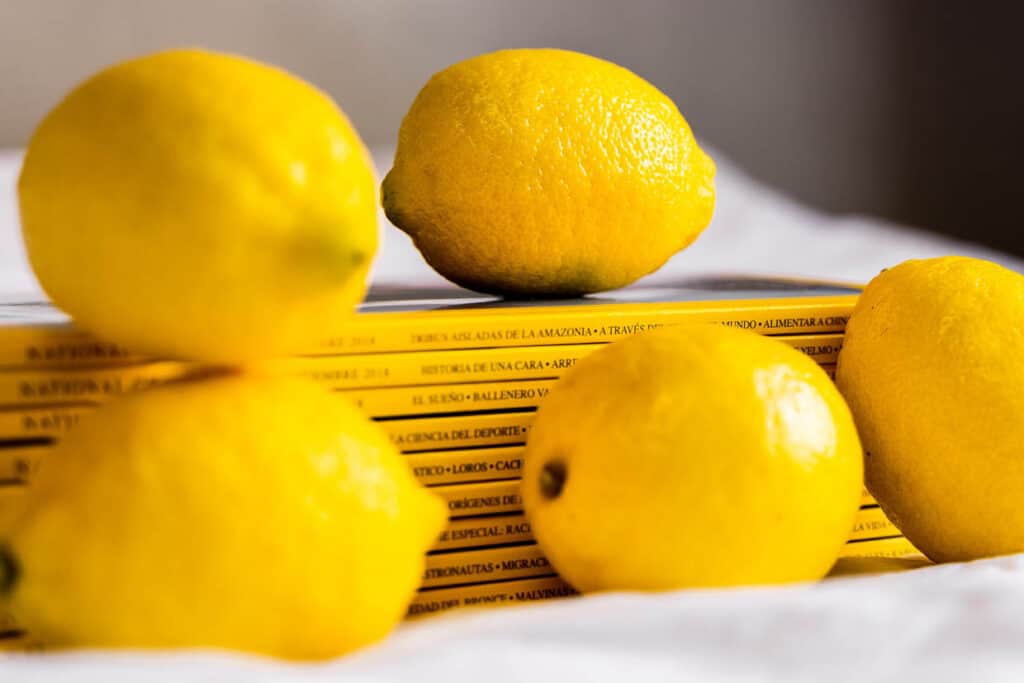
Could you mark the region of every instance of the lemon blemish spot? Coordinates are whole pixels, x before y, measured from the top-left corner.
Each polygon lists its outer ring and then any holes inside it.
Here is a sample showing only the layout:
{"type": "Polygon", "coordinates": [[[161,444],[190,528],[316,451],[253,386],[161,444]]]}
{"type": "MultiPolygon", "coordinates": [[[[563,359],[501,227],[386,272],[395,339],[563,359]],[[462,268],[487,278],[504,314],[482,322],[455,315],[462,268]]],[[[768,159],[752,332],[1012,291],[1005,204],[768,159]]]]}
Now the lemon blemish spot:
{"type": "Polygon", "coordinates": [[[0,595],[6,595],[11,593],[17,584],[20,576],[20,566],[15,556],[9,547],[4,545],[0,545],[0,595]]]}
{"type": "Polygon", "coordinates": [[[544,498],[551,500],[558,498],[564,488],[567,478],[567,468],[565,462],[561,460],[554,460],[545,464],[540,474],[539,480],[540,490],[544,498]]]}

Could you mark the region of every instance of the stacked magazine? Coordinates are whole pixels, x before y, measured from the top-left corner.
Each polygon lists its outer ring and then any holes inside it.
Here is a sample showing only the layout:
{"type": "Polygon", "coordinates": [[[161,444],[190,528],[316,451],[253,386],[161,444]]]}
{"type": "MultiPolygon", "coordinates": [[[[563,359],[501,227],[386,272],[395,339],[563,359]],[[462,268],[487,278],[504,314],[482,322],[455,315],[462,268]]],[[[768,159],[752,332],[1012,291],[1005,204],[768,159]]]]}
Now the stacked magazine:
{"type": "MultiPolygon", "coordinates": [[[[524,451],[534,413],[559,378],[581,358],[611,341],[656,327],[697,323],[724,324],[772,336],[810,356],[831,373],[858,290],[826,283],[740,277],[695,278],[672,286],[637,287],[565,301],[509,301],[452,288],[435,290],[372,289],[359,313],[318,344],[297,356],[273,362],[281,371],[306,376],[355,402],[388,433],[419,480],[447,500],[451,521],[428,556],[421,589],[409,610],[412,618],[463,606],[501,604],[542,599],[572,594],[534,542],[518,490],[524,451]]],[[[55,442],[99,404],[125,392],[137,391],[202,370],[196,363],[145,358],[76,330],[61,313],[42,301],[0,301],[0,537],[2,541],[5,505],[12,508],[39,468],[61,466],[47,457],[55,442]]],[[[899,557],[915,551],[867,495],[844,555],[856,557],[899,557]]],[[[18,636],[18,628],[0,613],[0,635],[18,636]]]]}

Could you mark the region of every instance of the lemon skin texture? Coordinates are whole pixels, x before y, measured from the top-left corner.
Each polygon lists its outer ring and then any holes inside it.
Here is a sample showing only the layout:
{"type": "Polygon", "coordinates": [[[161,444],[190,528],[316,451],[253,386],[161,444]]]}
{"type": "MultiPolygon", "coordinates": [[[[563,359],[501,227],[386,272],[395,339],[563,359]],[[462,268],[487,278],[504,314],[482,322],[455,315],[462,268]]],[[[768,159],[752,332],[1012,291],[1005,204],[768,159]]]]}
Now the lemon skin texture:
{"type": "Polygon", "coordinates": [[[715,326],[662,328],[617,342],[585,358],[558,383],[539,410],[527,444],[523,489],[524,504],[538,541],[560,575],[582,592],[617,590],[656,590],[794,582],[825,577],[848,537],[858,509],[862,485],[862,456],[856,430],[845,403],[822,369],[805,356],[779,342],[747,332],[715,326]]]}
{"type": "Polygon", "coordinates": [[[477,291],[516,296],[576,295],[621,287],[659,268],[668,258],[694,241],[710,221],[714,203],[714,163],[700,148],[675,104],[651,84],[622,67],[584,54],[552,49],[503,50],[459,62],[434,75],[419,93],[401,125],[394,164],[382,185],[382,202],[389,220],[409,235],[432,267],[455,283],[477,291]]]}
{"type": "Polygon", "coordinates": [[[848,400],[864,442],[867,486],[890,518],[916,547],[934,561],[968,560],[1024,551],[1024,507],[1020,504],[1024,485],[1024,374],[1024,277],[993,263],[961,256],[908,261],[882,272],[866,288],[853,311],[837,366],[837,384],[848,400]]]}
{"type": "Polygon", "coordinates": [[[419,485],[385,434],[347,401],[304,380],[236,375],[170,385],[110,402],[83,420],[55,450],[29,491],[26,509],[0,543],[15,574],[0,582],[8,609],[46,648],[224,648],[294,659],[318,659],[336,656],[383,638],[402,618],[421,580],[425,554],[445,524],[447,512],[442,501],[419,485]]]}
{"type": "Polygon", "coordinates": [[[23,235],[31,264],[46,293],[83,328],[144,354],[214,361],[242,361],[307,349],[342,326],[364,294],[367,272],[377,246],[376,181],[368,153],[344,114],[326,95],[286,72],[235,56],[197,50],[171,50],[128,61],[101,71],[71,91],[46,117],[30,140],[18,187],[23,235]]]}

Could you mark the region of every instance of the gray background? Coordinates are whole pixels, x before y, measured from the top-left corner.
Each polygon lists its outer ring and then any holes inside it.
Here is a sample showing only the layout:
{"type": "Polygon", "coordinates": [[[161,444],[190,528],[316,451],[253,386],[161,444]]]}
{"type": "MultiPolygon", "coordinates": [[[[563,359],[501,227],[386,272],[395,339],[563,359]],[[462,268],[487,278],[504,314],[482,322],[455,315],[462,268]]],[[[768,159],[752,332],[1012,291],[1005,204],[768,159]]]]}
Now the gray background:
{"type": "Polygon", "coordinates": [[[977,2],[968,7],[950,3],[801,0],[638,0],[631,2],[604,0],[380,0],[180,0],[173,2],[118,0],[0,0],[0,146],[23,146],[35,123],[66,89],[101,66],[137,54],[172,46],[197,45],[237,52],[281,65],[334,94],[370,145],[393,144],[400,119],[421,85],[432,73],[457,60],[502,47],[553,46],[589,52],[634,69],[674,98],[699,136],[761,178],[807,202],[831,210],[873,213],[1024,253],[1017,216],[1024,68],[1018,43],[1021,11],[977,2]]]}

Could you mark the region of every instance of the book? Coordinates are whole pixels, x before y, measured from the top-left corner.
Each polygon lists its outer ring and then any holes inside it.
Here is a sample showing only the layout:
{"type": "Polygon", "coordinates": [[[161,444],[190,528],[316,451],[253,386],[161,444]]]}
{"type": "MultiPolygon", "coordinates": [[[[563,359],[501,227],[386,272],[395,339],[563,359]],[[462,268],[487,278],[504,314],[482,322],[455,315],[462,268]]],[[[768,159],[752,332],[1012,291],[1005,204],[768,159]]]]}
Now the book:
{"type": "Polygon", "coordinates": [[[33,479],[35,474],[52,449],[52,445],[31,445],[11,447],[0,447],[0,491],[10,491],[12,486],[28,484],[33,479]]]}
{"type": "MultiPolygon", "coordinates": [[[[415,597],[407,612],[407,619],[422,618],[456,609],[488,607],[562,598],[578,594],[566,581],[554,575],[538,578],[516,579],[458,586],[422,589],[415,597]]],[[[910,548],[911,552],[882,557],[907,558],[913,561],[916,568],[928,563],[903,539],[902,548],[910,548]]],[[[836,575],[850,575],[849,570],[836,575]]]]}
{"type": "MultiPolygon", "coordinates": [[[[61,437],[74,427],[82,416],[95,409],[95,405],[83,404],[66,404],[68,405],[28,407],[21,408],[15,407],[0,409],[0,442],[7,441],[45,443],[61,437]]],[[[3,453],[3,446],[0,446],[0,453],[3,453]]]]}
{"type": "MultiPolygon", "coordinates": [[[[537,408],[550,391],[556,380],[519,381],[441,386],[405,387],[351,392],[355,402],[373,417],[396,420],[403,419],[425,419],[429,417],[454,417],[459,413],[478,413],[521,412],[537,408]]],[[[20,441],[58,438],[74,425],[82,415],[95,408],[93,404],[68,403],[56,405],[11,406],[0,409],[0,441],[20,441]]],[[[409,441],[417,437],[411,436],[402,440],[409,441]]]]}
{"type": "MultiPolygon", "coordinates": [[[[333,390],[394,386],[438,385],[468,382],[487,382],[559,378],[582,358],[607,345],[603,342],[553,345],[504,347],[498,348],[314,357],[283,359],[274,366],[292,374],[309,377],[326,387],[333,390]]],[[[835,333],[800,335],[777,335],[776,339],[802,352],[821,364],[835,363],[842,344],[842,335],[835,333]]]]}
{"type": "MultiPolygon", "coordinates": [[[[448,506],[451,521],[433,550],[469,547],[468,543],[483,546],[504,544],[533,539],[528,520],[522,514],[521,480],[509,480],[431,487],[432,492],[441,494],[448,506]]],[[[899,529],[887,518],[880,507],[868,504],[858,510],[849,538],[850,542],[889,538],[901,536],[899,529]]],[[[866,547],[856,551],[858,555],[875,549],[866,547]]]]}
{"type": "MultiPolygon", "coordinates": [[[[492,580],[546,574],[554,571],[543,557],[540,548],[532,543],[496,547],[489,542],[486,547],[476,550],[469,549],[455,552],[433,550],[428,557],[424,586],[433,586],[445,583],[470,583],[482,580],[492,580]]],[[[840,557],[870,557],[912,555],[918,553],[877,507],[860,509],[855,527],[840,557]],[[884,545],[871,545],[880,541],[884,545]]],[[[476,522],[487,518],[473,518],[476,522]]],[[[493,537],[480,540],[493,541],[493,537]]]]}
{"type": "Polygon", "coordinates": [[[524,462],[523,457],[525,450],[524,446],[499,446],[492,447],[425,452],[406,454],[405,459],[418,481],[427,486],[458,484],[505,479],[520,479],[524,462]]]}
{"type": "Polygon", "coordinates": [[[849,557],[839,558],[830,571],[827,578],[834,578],[848,576],[860,576],[895,572],[921,568],[934,565],[923,554],[911,554],[894,557],[849,557]]]}
{"type": "Polygon", "coordinates": [[[891,536],[891,537],[850,541],[845,545],[841,552],[840,557],[888,557],[892,558],[920,556],[920,551],[906,538],[902,536],[891,536]]]}
{"type": "MultiPolygon", "coordinates": [[[[431,451],[406,454],[406,460],[417,479],[425,485],[434,486],[519,478],[523,464],[523,446],[498,446],[494,447],[431,451]]],[[[0,482],[27,483],[33,474],[51,449],[52,444],[0,447],[0,482]]]]}
{"type": "Polygon", "coordinates": [[[478,483],[432,487],[432,492],[441,496],[445,500],[450,518],[487,515],[510,512],[521,512],[523,509],[520,480],[507,480],[478,483]]]}
{"type": "MultiPolygon", "coordinates": [[[[428,486],[465,483],[503,479],[521,479],[521,473],[524,466],[525,446],[499,446],[456,450],[405,454],[405,460],[410,466],[415,477],[422,483],[428,486]]],[[[877,506],[877,502],[865,488],[861,494],[861,507],[877,506]]]]}
{"type": "Polygon", "coordinates": [[[517,512],[450,519],[431,551],[464,549],[512,544],[533,541],[532,527],[523,513],[517,512]]]}
{"type": "MultiPolygon", "coordinates": [[[[439,586],[488,582],[508,579],[545,576],[556,573],[535,542],[521,544],[433,553],[428,554],[422,587],[426,588],[439,586]]],[[[896,557],[919,558],[924,557],[903,537],[891,537],[880,539],[870,539],[860,542],[848,542],[840,554],[840,559],[896,557]]]]}
{"type": "Polygon", "coordinates": [[[490,607],[554,599],[577,595],[576,591],[563,580],[556,576],[540,578],[512,580],[463,586],[422,590],[416,594],[407,612],[407,618],[414,619],[441,613],[457,608],[490,607]]]}
{"type": "Polygon", "coordinates": [[[869,505],[861,508],[857,516],[854,528],[850,535],[851,540],[874,539],[902,535],[899,530],[888,518],[880,507],[876,505],[869,505]]]}
{"type": "MultiPolygon", "coordinates": [[[[439,416],[435,417],[384,420],[377,423],[401,452],[409,453],[437,450],[525,443],[535,412],[531,411],[439,416]]],[[[15,452],[19,445],[49,447],[75,425],[82,416],[95,409],[93,406],[70,406],[0,410],[0,463],[7,463],[11,458],[22,459],[25,454],[15,452]]],[[[33,457],[45,456],[45,450],[32,450],[33,457]]],[[[0,471],[7,471],[6,465],[0,465],[0,471]]]]}
{"type": "MultiPolygon", "coordinates": [[[[571,344],[565,345],[338,356],[327,356],[284,359],[267,364],[268,369],[310,378],[330,390],[367,389],[382,387],[402,387],[472,382],[505,382],[516,380],[555,379],[603,344],[571,344]]],[[[109,368],[92,368],[0,371],[0,406],[20,406],[102,402],[114,396],[183,378],[203,369],[196,364],[166,361],[109,368]]],[[[777,338],[821,363],[834,363],[841,347],[842,334],[815,334],[802,336],[782,335],[777,338]]],[[[384,407],[384,414],[401,415],[400,406],[384,407]]]]}
{"type": "MultiPolygon", "coordinates": [[[[522,512],[509,513],[451,519],[431,551],[465,549],[514,544],[535,540],[530,523],[522,512]]],[[[875,538],[869,536],[848,541],[840,553],[840,557],[899,557],[918,554],[917,549],[892,526],[887,525],[880,531],[881,537],[875,538]]]]}
{"type": "MultiPolygon", "coordinates": [[[[432,483],[454,483],[467,480],[510,478],[517,475],[522,463],[521,452],[516,452],[513,460],[508,460],[509,453],[483,451],[482,446],[523,445],[536,416],[534,412],[450,416],[386,421],[378,423],[401,453],[409,455],[411,467],[432,477],[432,483]]],[[[30,481],[33,474],[51,451],[60,434],[36,429],[19,432],[12,430],[26,425],[26,421],[7,423],[0,414],[0,480],[30,481]]],[[[66,409],[47,409],[49,415],[56,413],[62,420],[47,419],[46,425],[59,429],[89,409],[70,407],[66,409]]],[[[24,417],[32,414],[18,413],[24,417]]]]}
{"type": "MultiPolygon", "coordinates": [[[[409,417],[463,413],[518,410],[538,407],[557,382],[558,378],[430,385],[353,389],[343,389],[337,391],[351,400],[371,417],[409,417]]],[[[833,362],[820,365],[829,378],[834,380],[836,367],[833,362]]]]}
{"type": "Polygon", "coordinates": [[[421,588],[425,588],[485,582],[517,578],[549,576],[555,572],[537,545],[531,542],[527,544],[472,550],[437,553],[427,555],[421,588]]]}
{"type": "Polygon", "coordinates": [[[378,422],[401,452],[408,454],[449,449],[517,444],[521,445],[525,443],[536,413],[529,411],[447,416],[386,420],[378,422]]]}
{"type": "MultiPolygon", "coordinates": [[[[374,288],[354,316],[325,322],[324,339],[298,355],[331,355],[609,342],[650,328],[696,322],[731,325],[764,334],[842,333],[860,288],[838,284],[788,279],[745,277],[695,277],[656,287],[640,285],[570,300],[523,301],[502,299],[455,288],[429,289],[374,288]]],[[[13,297],[0,301],[0,368],[98,366],[140,362],[146,360],[113,343],[97,339],[73,327],[65,315],[46,302],[13,297]]]]}
{"type": "MultiPolygon", "coordinates": [[[[457,484],[431,487],[432,491],[441,495],[447,504],[450,520],[430,552],[516,544],[534,541],[531,525],[523,513],[522,499],[520,493],[521,481],[513,479],[467,484],[457,484]]],[[[883,511],[876,505],[866,505],[858,513],[855,527],[851,532],[851,541],[843,552],[843,556],[895,556],[915,550],[902,537],[899,531],[885,516],[883,511]],[[877,545],[866,544],[866,541],[894,539],[900,542],[877,545]]],[[[0,524],[7,514],[17,510],[26,486],[8,481],[0,486],[0,524]]]]}
{"type": "Polygon", "coordinates": [[[548,379],[483,382],[386,388],[343,390],[337,392],[351,400],[371,417],[407,417],[456,413],[517,410],[537,408],[558,380],[548,379]]]}

